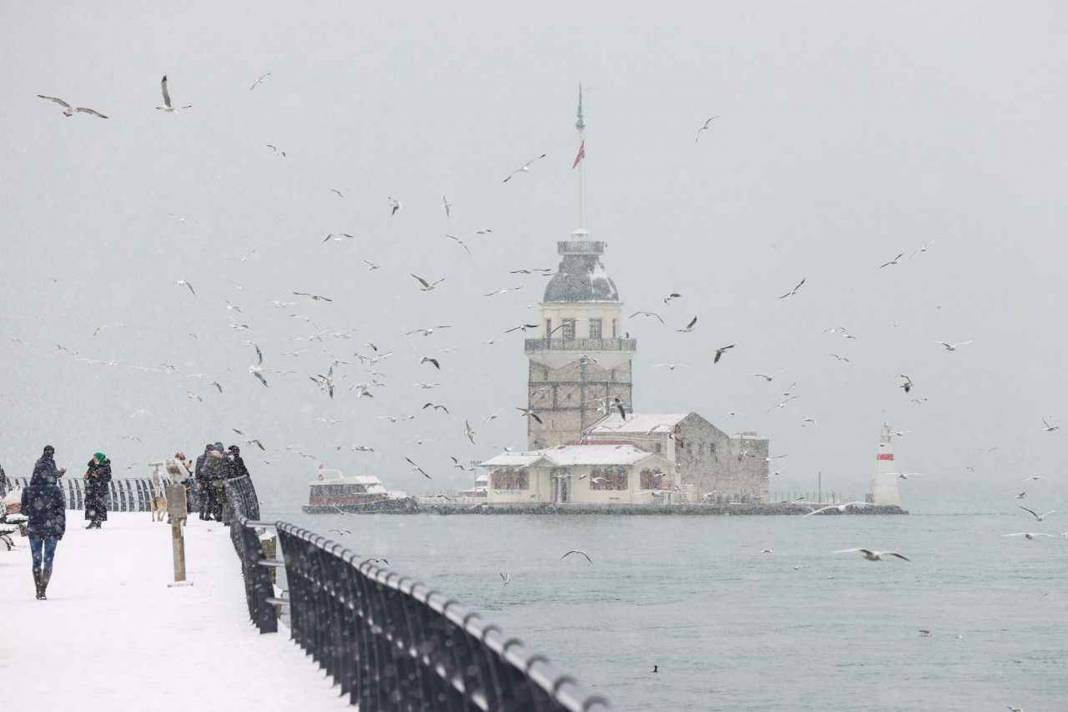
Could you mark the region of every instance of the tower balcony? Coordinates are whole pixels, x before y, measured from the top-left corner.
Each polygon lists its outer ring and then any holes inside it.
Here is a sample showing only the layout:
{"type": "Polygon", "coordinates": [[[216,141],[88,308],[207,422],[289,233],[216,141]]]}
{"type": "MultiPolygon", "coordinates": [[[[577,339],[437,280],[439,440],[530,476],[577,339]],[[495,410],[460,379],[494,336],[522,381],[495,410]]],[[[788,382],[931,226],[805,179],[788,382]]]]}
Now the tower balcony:
{"type": "Polygon", "coordinates": [[[552,338],[531,338],[525,340],[525,352],[528,354],[553,351],[574,352],[636,352],[637,339],[629,338],[603,338],[599,339],[583,338],[574,339],[552,338]]]}

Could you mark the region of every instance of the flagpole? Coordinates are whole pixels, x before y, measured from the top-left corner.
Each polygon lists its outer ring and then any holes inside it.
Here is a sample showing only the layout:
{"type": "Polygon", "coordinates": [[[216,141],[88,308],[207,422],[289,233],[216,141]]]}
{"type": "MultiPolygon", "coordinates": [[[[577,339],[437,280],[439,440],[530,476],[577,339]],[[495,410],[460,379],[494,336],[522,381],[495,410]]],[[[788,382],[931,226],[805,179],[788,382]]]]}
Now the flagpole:
{"type": "MultiPolygon", "coordinates": [[[[583,161],[580,160],[577,167],[578,171],[578,230],[585,231],[584,194],[584,170],[583,161]]],[[[580,83],[576,126],[578,133],[580,151],[584,150],[584,131],[585,127],[582,102],[582,88],[580,83]]]]}

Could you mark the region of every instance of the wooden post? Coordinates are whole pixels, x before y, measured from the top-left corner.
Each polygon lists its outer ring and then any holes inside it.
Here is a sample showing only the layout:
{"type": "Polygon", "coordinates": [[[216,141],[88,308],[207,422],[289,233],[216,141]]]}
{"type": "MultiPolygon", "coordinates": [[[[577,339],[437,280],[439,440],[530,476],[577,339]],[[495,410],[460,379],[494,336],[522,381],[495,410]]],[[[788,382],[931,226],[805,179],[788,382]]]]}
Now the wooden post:
{"type": "Polygon", "coordinates": [[[183,528],[187,517],[187,501],[184,485],[168,482],[165,487],[168,513],[172,534],[172,548],[175,584],[186,581],[186,572],[183,528]]]}

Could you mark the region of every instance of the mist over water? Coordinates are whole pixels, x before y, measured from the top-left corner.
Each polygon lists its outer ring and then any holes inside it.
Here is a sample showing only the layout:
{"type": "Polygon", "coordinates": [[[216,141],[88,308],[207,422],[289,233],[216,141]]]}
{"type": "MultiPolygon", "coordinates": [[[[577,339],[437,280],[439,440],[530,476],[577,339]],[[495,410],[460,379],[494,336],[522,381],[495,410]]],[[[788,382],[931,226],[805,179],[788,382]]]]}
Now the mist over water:
{"type": "Polygon", "coordinates": [[[966,712],[1017,705],[1029,710],[1061,709],[1067,697],[1068,607],[1063,540],[1004,538],[1000,535],[1021,530],[1021,519],[1003,515],[925,515],[872,517],[494,516],[288,515],[288,519],[322,533],[341,526],[353,534],[335,538],[363,557],[386,557],[392,567],[458,599],[609,698],[619,710],[769,710],[885,712],[924,709],[966,712]],[[866,562],[858,554],[833,554],[834,550],[861,546],[904,553],[911,561],[866,562]],[[564,551],[584,549],[595,563],[574,556],[559,560],[564,551]]]}

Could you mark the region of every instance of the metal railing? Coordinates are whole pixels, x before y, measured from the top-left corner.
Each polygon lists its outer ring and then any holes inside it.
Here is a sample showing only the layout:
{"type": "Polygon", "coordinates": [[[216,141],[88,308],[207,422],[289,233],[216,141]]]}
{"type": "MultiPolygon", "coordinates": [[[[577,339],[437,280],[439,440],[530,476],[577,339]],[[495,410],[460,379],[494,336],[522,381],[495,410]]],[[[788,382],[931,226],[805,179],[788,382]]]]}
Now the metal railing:
{"type": "MultiPolygon", "coordinates": [[[[123,478],[111,480],[108,485],[107,506],[108,511],[119,512],[147,512],[152,510],[152,484],[149,478],[123,478]]],[[[69,474],[58,479],[57,483],[63,492],[66,510],[83,510],[86,497],[86,480],[78,476],[71,477],[69,474]]],[[[12,477],[12,484],[24,487],[28,486],[30,477],[12,477]]]]}
{"type": "Polygon", "coordinates": [[[319,663],[362,712],[394,711],[601,712],[612,709],[604,697],[589,694],[574,678],[557,670],[544,656],[528,652],[522,643],[441,593],[359,557],[341,545],[286,521],[272,524],[251,519],[246,515],[259,509],[254,487],[247,477],[226,481],[227,506],[231,516],[231,536],[242,567],[250,616],[261,632],[277,631],[277,606],[288,605],[292,639],[319,663]],[[275,527],[284,561],[266,558],[258,528],[275,527]],[[284,565],[289,598],[276,598],[268,569],[284,565]]]}
{"type": "Polygon", "coordinates": [[[279,522],[276,526],[286,565],[293,639],[324,668],[361,711],[394,710],[474,710],[558,712],[590,712],[611,709],[602,696],[588,694],[574,678],[557,670],[544,656],[528,652],[518,639],[505,637],[500,629],[441,593],[366,560],[337,543],[292,524],[279,522]]]}
{"type": "Polygon", "coordinates": [[[551,350],[560,351],[636,351],[636,339],[620,338],[603,338],[599,339],[583,338],[575,339],[553,338],[533,338],[525,340],[525,352],[534,352],[551,350]]]}
{"type": "Polygon", "coordinates": [[[265,524],[255,521],[259,516],[258,498],[250,478],[242,477],[225,481],[224,521],[229,522],[231,539],[241,564],[241,568],[250,618],[261,633],[277,632],[278,610],[271,601],[274,597],[274,588],[269,569],[271,561],[266,555],[257,525],[265,524]]]}

